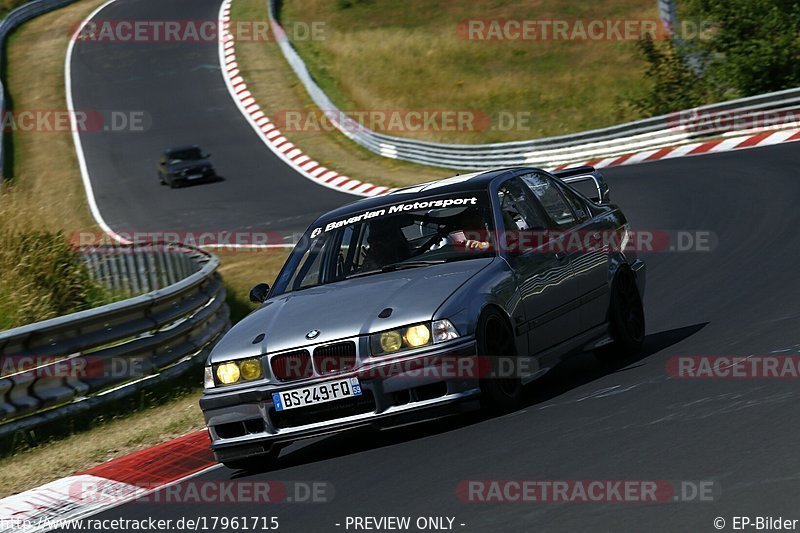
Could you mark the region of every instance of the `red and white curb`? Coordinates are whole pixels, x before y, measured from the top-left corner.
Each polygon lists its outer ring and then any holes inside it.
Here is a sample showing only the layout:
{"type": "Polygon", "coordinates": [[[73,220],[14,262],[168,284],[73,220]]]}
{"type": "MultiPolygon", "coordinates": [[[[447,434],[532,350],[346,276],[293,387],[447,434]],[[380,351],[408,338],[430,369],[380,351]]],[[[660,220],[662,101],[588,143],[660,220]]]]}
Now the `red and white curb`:
{"type": "Polygon", "coordinates": [[[566,163],[556,166],[555,170],[578,166],[588,165],[598,168],[644,163],[659,160],[716,153],[751,148],[761,147],[783,143],[800,141],[800,129],[764,131],[708,141],[664,147],[602,158],[591,159],[583,162],[566,163]]]}
{"type": "Polygon", "coordinates": [[[225,0],[221,5],[219,16],[222,28],[219,50],[220,62],[224,79],[231,95],[240,110],[267,147],[296,171],[303,176],[320,185],[346,193],[362,196],[375,196],[388,192],[389,188],[360,181],[341,174],[322,165],[305,154],[285,137],[263,111],[249,90],[245,81],[242,77],[236,60],[235,41],[233,34],[229,31],[230,21],[231,0],[225,0]]]}
{"type": "Polygon", "coordinates": [[[88,470],[0,500],[0,533],[13,531],[38,532],[64,526],[65,521],[81,519],[143,497],[162,488],[199,475],[217,466],[210,448],[210,439],[205,429],[108,462],[88,470]]]}

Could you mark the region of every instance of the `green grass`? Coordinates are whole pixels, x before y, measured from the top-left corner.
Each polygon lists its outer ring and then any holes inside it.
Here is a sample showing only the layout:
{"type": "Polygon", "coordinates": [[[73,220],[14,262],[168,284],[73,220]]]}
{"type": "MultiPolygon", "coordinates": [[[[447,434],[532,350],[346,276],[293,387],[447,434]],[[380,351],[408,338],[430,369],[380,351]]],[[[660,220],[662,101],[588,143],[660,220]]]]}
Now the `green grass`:
{"type": "Polygon", "coordinates": [[[84,310],[111,302],[118,298],[103,286],[92,279],[78,252],[74,249],[66,236],[60,231],[37,229],[37,220],[16,201],[15,192],[13,188],[0,193],[0,293],[0,331],[84,310]]]}
{"type": "MultiPolygon", "coordinates": [[[[398,187],[452,176],[455,172],[451,170],[423,166],[379,156],[357,145],[337,131],[298,131],[286,132],[288,139],[305,153],[323,165],[356,179],[390,187],[398,187]]],[[[250,91],[268,116],[275,117],[288,110],[315,110],[314,105],[281,54],[279,47],[273,39],[263,40],[240,40],[236,46],[237,62],[250,91]]],[[[262,20],[267,16],[265,0],[235,0],[232,5],[232,21],[245,21],[262,20]]]]}
{"type": "Polygon", "coordinates": [[[594,2],[579,0],[472,0],[466,3],[449,0],[303,0],[284,0],[280,19],[291,35],[298,23],[324,22],[324,39],[294,39],[294,44],[319,84],[342,110],[472,110],[489,115],[493,127],[479,132],[429,131],[401,135],[431,140],[464,143],[508,141],[556,135],[610,125],[640,117],[625,104],[628,95],[636,93],[644,80],[642,59],[637,54],[634,42],[588,41],[472,41],[458,36],[458,23],[466,19],[658,19],[655,0],[605,0],[594,2]],[[499,116],[519,113],[532,122],[504,129],[499,123],[499,116]]]}

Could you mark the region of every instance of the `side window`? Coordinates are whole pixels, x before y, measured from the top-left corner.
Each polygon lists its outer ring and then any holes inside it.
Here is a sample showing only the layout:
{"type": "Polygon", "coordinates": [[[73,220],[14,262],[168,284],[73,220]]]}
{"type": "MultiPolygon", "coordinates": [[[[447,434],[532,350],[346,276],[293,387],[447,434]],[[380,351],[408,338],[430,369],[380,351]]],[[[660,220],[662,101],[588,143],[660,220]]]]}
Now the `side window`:
{"type": "Polygon", "coordinates": [[[544,217],[527,195],[524,188],[517,178],[512,178],[501,185],[498,191],[499,204],[505,231],[529,230],[540,230],[548,228],[544,217]]]}
{"type": "Polygon", "coordinates": [[[548,177],[537,173],[533,173],[522,176],[523,181],[528,185],[534,194],[539,200],[550,217],[555,223],[559,229],[567,229],[573,226],[577,223],[575,215],[567,202],[559,190],[548,177]]]}
{"type": "Polygon", "coordinates": [[[300,261],[300,265],[296,270],[293,277],[289,280],[289,286],[294,290],[305,288],[319,284],[322,280],[322,261],[328,247],[329,239],[319,239],[310,246],[305,252],[300,261]]]}
{"type": "Polygon", "coordinates": [[[559,188],[577,216],[578,216],[579,222],[583,222],[591,218],[584,202],[572,189],[566,186],[560,186],[559,188]]]}

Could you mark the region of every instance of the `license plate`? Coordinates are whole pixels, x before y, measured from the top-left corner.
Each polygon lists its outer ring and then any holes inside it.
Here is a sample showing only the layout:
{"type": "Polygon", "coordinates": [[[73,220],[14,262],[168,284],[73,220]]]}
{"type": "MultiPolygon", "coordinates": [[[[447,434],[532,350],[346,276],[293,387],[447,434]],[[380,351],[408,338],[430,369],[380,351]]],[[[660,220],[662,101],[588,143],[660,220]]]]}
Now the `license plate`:
{"type": "Polygon", "coordinates": [[[357,378],[349,378],[336,381],[332,381],[297,389],[290,390],[277,393],[273,393],[273,401],[276,411],[280,411],[324,403],[349,397],[358,396],[362,394],[361,386],[357,378]]]}
{"type": "Polygon", "coordinates": [[[201,174],[196,174],[187,176],[188,181],[189,180],[193,180],[198,179],[205,177],[201,174]]]}

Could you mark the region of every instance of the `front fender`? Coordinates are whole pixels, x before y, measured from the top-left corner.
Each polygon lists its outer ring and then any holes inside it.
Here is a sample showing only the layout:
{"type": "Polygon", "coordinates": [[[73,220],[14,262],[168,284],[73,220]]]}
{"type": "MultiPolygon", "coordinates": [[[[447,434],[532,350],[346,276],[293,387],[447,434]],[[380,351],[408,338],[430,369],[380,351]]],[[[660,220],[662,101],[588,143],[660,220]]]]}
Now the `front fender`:
{"type": "MultiPolygon", "coordinates": [[[[434,315],[434,320],[445,319],[450,320],[462,336],[475,335],[479,319],[483,311],[489,306],[493,306],[508,317],[511,328],[516,332],[516,324],[526,321],[514,274],[507,262],[500,257],[453,293],[437,310],[434,315]]],[[[516,335],[516,343],[519,354],[527,354],[528,347],[526,335],[516,335]]]]}

